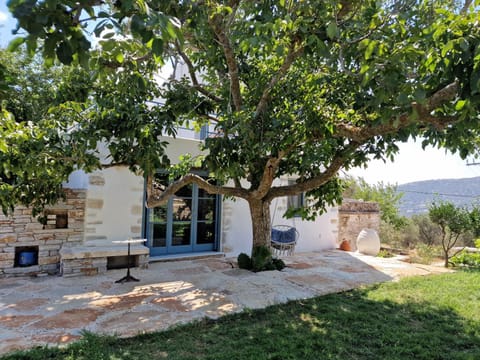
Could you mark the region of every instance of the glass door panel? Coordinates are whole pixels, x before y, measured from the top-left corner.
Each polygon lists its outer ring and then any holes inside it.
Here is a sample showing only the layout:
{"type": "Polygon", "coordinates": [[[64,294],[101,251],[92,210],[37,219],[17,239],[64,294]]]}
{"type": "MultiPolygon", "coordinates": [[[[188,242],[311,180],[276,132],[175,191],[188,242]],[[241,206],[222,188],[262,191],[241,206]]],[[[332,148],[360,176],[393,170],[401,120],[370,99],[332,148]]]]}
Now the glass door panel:
{"type": "MultiPolygon", "coordinates": [[[[210,251],[214,250],[217,239],[217,231],[218,200],[217,196],[209,194],[195,185],[189,185],[179,190],[174,196],[170,198],[167,205],[148,210],[147,235],[149,239],[150,252],[152,256],[164,254],[170,254],[197,251],[210,251]]],[[[162,192],[168,185],[169,179],[167,174],[159,174],[156,178],[155,187],[162,192]]]]}
{"type": "Polygon", "coordinates": [[[187,246],[191,244],[191,223],[177,222],[172,224],[173,229],[172,230],[172,246],[187,246]]]}
{"type": "Polygon", "coordinates": [[[197,225],[197,239],[196,243],[200,245],[205,244],[211,244],[213,245],[215,241],[215,224],[212,220],[207,222],[198,222],[197,225]]]}
{"type": "Polygon", "coordinates": [[[158,255],[166,253],[168,224],[167,211],[167,206],[162,206],[150,210],[149,215],[150,215],[149,222],[150,226],[149,227],[151,250],[151,255],[158,255]]]}
{"type": "Polygon", "coordinates": [[[213,250],[216,238],[216,229],[215,225],[216,213],[216,196],[207,193],[200,189],[198,194],[203,196],[198,198],[197,220],[196,227],[196,239],[195,248],[198,250],[205,250],[203,251],[213,250]]]}
{"type": "Polygon", "coordinates": [[[153,224],[153,228],[152,245],[155,248],[162,247],[166,247],[166,239],[167,239],[166,235],[167,229],[167,225],[165,224],[153,224]]]}
{"type": "Polygon", "coordinates": [[[191,230],[194,211],[193,206],[194,206],[193,195],[193,186],[188,186],[179,190],[172,199],[172,234],[170,246],[173,248],[168,252],[183,252],[192,251],[191,230]]]}

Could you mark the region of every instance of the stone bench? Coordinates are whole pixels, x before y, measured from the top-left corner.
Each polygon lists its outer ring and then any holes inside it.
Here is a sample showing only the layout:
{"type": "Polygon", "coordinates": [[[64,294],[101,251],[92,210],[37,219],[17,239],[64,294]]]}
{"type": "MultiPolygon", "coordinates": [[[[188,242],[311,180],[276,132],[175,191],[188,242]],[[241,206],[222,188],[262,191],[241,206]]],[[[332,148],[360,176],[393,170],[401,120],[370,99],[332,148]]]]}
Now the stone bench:
{"type": "MultiPolygon", "coordinates": [[[[59,250],[60,260],[60,272],[62,276],[68,277],[86,275],[95,275],[104,273],[110,268],[118,268],[118,258],[123,257],[119,260],[124,260],[126,268],[127,254],[127,246],[116,244],[109,245],[91,244],[86,244],[77,246],[64,246],[59,250]]],[[[132,267],[137,267],[144,268],[148,267],[149,252],[149,248],[141,244],[132,244],[130,248],[130,253],[133,260],[132,267]]]]}

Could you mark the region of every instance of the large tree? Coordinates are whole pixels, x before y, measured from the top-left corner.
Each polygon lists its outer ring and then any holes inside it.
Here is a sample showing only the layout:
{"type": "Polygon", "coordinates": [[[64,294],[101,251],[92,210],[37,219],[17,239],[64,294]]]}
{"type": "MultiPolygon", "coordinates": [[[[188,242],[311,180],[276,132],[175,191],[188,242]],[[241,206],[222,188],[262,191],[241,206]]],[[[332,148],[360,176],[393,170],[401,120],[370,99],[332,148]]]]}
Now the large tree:
{"type": "Polygon", "coordinates": [[[480,91],[480,42],[479,13],[470,3],[456,4],[451,1],[291,1],[287,0],[255,1],[240,0],[172,1],[155,0],[105,1],[90,0],[72,1],[51,0],[43,2],[10,0],[10,8],[28,34],[12,45],[25,42],[32,53],[40,43],[45,58],[50,62],[56,57],[65,63],[78,62],[100,72],[106,78],[133,77],[142,91],[152,85],[152,74],[166,59],[184,64],[189,70],[185,79],[171,78],[158,90],[165,103],[148,117],[149,106],[129,117],[149,96],[128,96],[127,86],[113,95],[108,90],[95,100],[96,111],[90,111],[77,118],[78,123],[87,117],[89,131],[84,134],[110,143],[110,149],[119,161],[141,170],[148,179],[148,206],[158,206],[183,186],[193,182],[208,192],[245,199],[250,206],[254,246],[268,244],[270,233],[270,204],[274,198],[306,192],[315,202],[301,212],[305,218],[313,216],[341,198],[340,170],[366,165],[370,158],[393,158],[398,149],[395,143],[419,136],[424,137],[424,145],[445,146],[465,156],[474,150],[478,131],[480,91]],[[168,160],[158,160],[164,148],[154,144],[159,132],[190,120],[199,126],[210,123],[215,125],[216,135],[204,141],[205,155],[202,159],[186,159],[186,163],[176,167],[177,180],[161,194],[155,191],[153,175],[157,166],[167,166],[168,160]],[[87,24],[96,21],[95,33],[101,38],[94,56],[90,57],[87,24]],[[189,171],[200,161],[212,177],[206,180],[189,171]],[[273,181],[285,175],[297,176],[296,184],[278,185],[273,181]],[[124,98],[131,99],[119,117],[117,111],[124,98]],[[122,143],[124,133],[131,140],[122,143]],[[128,144],[134,145],[136,150],[133,154],[128,144]],[[142,141],[131,141],[140,135],[142,141]]]}

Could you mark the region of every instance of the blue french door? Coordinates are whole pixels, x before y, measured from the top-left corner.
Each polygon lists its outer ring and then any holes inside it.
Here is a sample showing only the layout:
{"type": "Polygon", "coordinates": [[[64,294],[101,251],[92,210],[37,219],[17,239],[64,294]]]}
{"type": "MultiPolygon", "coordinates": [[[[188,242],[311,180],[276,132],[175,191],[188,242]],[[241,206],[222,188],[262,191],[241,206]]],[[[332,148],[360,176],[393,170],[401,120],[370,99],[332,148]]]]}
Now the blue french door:
{"type": "MultiPolygon", "coordinates": [[[[217,220],[219,212],[219,197],[208,193],[193,184],[181,189],[171,197],[166,205],[147,210],[147,236],[151,256],[156,256],[164,254],[174,254],[191,252],[214,251],[217,247],[218,231],[217,220]]],[[[158,174],[155,181],[162,187],[168,185],[168,174],[158,174]]]]}

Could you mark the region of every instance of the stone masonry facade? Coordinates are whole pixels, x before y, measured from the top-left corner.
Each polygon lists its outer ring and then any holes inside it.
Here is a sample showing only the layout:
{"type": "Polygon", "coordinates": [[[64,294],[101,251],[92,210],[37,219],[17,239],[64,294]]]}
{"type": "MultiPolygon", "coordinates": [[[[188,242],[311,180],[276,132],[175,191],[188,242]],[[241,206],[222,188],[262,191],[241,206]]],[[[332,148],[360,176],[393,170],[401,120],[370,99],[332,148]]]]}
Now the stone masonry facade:
{"type": "Polygon", "coordinates": [[[338,209],[338,244],[345,240],[349,242],[352,250],[356,251],[356,240],[358,235],[362,229],[367,228],[376,230],[378,233],[380,225],[380,213],[379,204],[375,202],[367,202],[355,200],[345,200],[343,204],[338,209]]]}
{"type": "Polygon", "coordinates": [[[40,223],[37,218],[32,216],[32,210],[19,205],[10,216],[0,215],[0,277],[51,274],[58,274],[60,267],[60,258],[59,251],[64,244],[71,246],[79,245],[83,242],[84,232],[85,201],[86,195],[85,190],[65,189],[66,199],[53,206],[46,208],[44,214],[46,218],[46,224],[40,223]],[[33,251],[35,255],[35,263],[26,267],[20,264],[18,258],[22,250],[33,251]]]}

